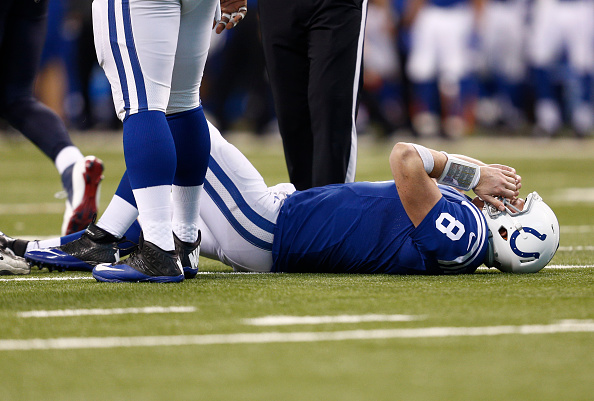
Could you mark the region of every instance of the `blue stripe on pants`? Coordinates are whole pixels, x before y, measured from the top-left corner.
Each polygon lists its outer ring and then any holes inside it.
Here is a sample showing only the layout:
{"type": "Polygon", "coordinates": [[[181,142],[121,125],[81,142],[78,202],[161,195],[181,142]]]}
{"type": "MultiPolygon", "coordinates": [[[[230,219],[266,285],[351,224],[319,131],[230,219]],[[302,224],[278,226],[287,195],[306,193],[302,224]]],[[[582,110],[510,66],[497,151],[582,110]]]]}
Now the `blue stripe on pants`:
{"type": "MultiPolygon", "coordinates": [[[[143,76],[135,46],[131,21],[129,0],[122,0],[122,14],[125,38],[127,51],[134,77],[138,102],[138,111],[144,111],[148,109],[148,104],[145,85],[143,76]]],[[[118,40],[115,9],[116,5],[115,0],[108,0],[108,20],[110,45],[115,62],[121,87],[124,103],[125,117],[128,117],[130,113],[130,94],[128,88],[128,84],[123,60],[118,43],[118,40]]]]}
{"type": "MultiPolygon", "coordinates": [[[[209,167],[211,171],[225,188],[230,195],[240,211],[251,223],[268,233],[273,234],[274,232],[275,224],[266,219],[253,210],[250,205],[246,202],[241,193],[232,181],[211,156],[209,162],[209,167]]],[[[259,238],[247,230],[235,217],[224,201],[214,188],[207,178],[204,184],[205,190],[235,230],[248,242],[260,248],[268,251],[272,251],[272,243],[259,238]]]]}

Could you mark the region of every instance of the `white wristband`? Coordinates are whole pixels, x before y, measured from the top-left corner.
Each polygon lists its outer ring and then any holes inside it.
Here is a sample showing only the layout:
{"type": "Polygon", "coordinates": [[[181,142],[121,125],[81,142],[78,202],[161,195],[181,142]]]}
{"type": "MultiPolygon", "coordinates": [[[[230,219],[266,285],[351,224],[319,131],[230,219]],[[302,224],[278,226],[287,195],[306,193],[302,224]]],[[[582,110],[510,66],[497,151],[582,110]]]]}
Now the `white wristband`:
{"type": "Polygon", "coordinates": [[[417,151],[423,163],[424,168],[427,174],[429,174],[433,171],[434,165],[434,161],[433,156],[429,150],[425,147],[421,145],[416,144],[412,144],[412,145],[417,151]]]}
{"type": "Polygon", "coordinates": [[[476,187],[480,179],[480,167],[476,164],[454,157],[448,156],[447,162],[441,175],[437,181],[440,184],[451,186],[466,191],[473,189],[476,187]]]}

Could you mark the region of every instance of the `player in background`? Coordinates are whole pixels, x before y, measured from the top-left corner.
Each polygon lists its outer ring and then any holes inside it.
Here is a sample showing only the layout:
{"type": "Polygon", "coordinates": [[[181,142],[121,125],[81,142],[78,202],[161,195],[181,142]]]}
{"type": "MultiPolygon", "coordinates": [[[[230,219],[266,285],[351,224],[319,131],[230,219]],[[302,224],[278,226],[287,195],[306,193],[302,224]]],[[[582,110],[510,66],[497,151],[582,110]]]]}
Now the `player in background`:
{"type": "MultiPolygon", "coordinates": [[[[594,126],[594,118],[592,104],[592,74],[594,74],[594,0],[548,0],[533,2],[528,47],[528,56],[534,73],[536,102],[535,106],[536,134],[549,137],[557,133],[563,122],[563,108],[556,99],[554,91],[555,70],[559,67],[562,56],[565,51],[570,74],[577,82],[574,104],[568,104],[570,124],[578,137],[590,135],[594,126]]],[[[568,98],[569,85],[565,76],[564,86],[566,93],[562,96],[568,98]]]]}
{"type": "Polygon", "coordinates": [[[410,0],[402,20],[403,26],[411,26],[411,48],[406,68],[413,85],[415,110],[412,119],[414,129],[421,137],[437,136],[442,125],[444,134],[450,138],[458,138],[465,134],[467,129],[464,113],[470,84],[469,78],[474,69],[470,43],[474,33],[478,31],[485,0],[410,0]]]}
{"type": "MultiPolygon", "coordinates": [[[[219,0],[94,0],[93,5],[93,20],[95,44],[98,60],[110,82],[117,115],[123,123],[123,145],[129,183],[137,206],[144,237],[139,243],[139,251],[122,263],[120,281],[134,281],[138,275],[147,275],[154,281],[181,281],[184,277],[177,260],[180,248],[196,249],[199,244],[198,228],[200,201],[210,150],[210,138],[200,99],[200,87],[219,0]]],[[[237,24],[247,13],[246,0],[222,0],[220,4],[222,13],[216,28],[218,33],[237,24]]],[[[109,223],[103,220],[98,224],[108,233],[118,233],[122,225],[121,220],[116,218],[109,223]]],[[[116,206],[116,213],[124,211],[116,206]]]]}
{"type": "Polygon", "coordinates": [[[481,91],[480,98],[477,104],[477,120],[487,126],[492,126],[501,123],[508,129],[518,130],[523,122],[522,97],[521,88],[526,76],[526,24],[528,0],[491,0],[486,3],[479,35],[479,72],[481,84],[481,91]]]}
{"type": "Polygon", "coordinates": [[[388,0],[370,0],[368,4],[367,20],[375,23],[365,25],[365,32],[363,52],[363,85],[360,92],[360,106],[357,121],[358,127],[375,129],[379,136],[387,137],[392,134],[403,121],[404,108],[400,99],[400,74],[398,62],[396,28],[399,17],[394,10],[392,3],[388,0]]]}
{"type": "Polygon", "coordinates": [[[94,156],[85,157],[73,143],[67,131],[64,123],[57,114],[34,97],[33,90],[45,39],[47,22],[48,0],[29,1],[19,0],[5,0],[0,3],[0,116],[37,146],[43,153],[53,161],[61,177],[63,188],[67,194],[66,207],[62,229],[62,234],[68,234],[79,231],[90,223],[92,216],[96,214],[103,169],[103,162],[94,156]]]}
{"type": "MultiPolygon", "coordinates": [[[[221,261],[239,271],[271,272],[306,272],[417,274],[450,274],[471,273],[483,263],[504,271],[535,272],[544,267],[554,255],[559,243],[559,227],[555,215],[536,193],[530,194],[525,202],[517,197],[523,182],[512,167],[488,164],[460,155],[449,155],[409,143],[396,143],[388,161],[395,181],[336,184],[296,192],[293,184],[281,184],[268,188],[261,176],[240,151],[225,140],[214,126],[210,125],[212,150],[205,182],[205,195],[201,206],[199,226],[202,234],[201,255],[221,261]],[[477,196],[473,200],[454,188],[473,191],[477,196]]],[[[74,236],[37,242],[29,242],[0,236],[0,247],[26,257],[35,264],[92,271],[99,281],[119,281],[123,266],[100,263],[112,262],[121,256],[118,242],[124,237],[135,241],[139,235],[134,199],[129,186],[123,179],[113,201],[125,208],[125,223],[133,227],[127,232],[123,226],[118,234],[108,234],[93,224],[76,241],[74,236]],[[37,249],[61,245],[57,248],[37,249]]],[[[108,207],[101,220],[114,219],[112,209],[108,207]]],[[[139,281],[150,280],[149,276],[139,277],[139,281]]],[[[123,223],[121,214],[115,219],[123,223]]]]}

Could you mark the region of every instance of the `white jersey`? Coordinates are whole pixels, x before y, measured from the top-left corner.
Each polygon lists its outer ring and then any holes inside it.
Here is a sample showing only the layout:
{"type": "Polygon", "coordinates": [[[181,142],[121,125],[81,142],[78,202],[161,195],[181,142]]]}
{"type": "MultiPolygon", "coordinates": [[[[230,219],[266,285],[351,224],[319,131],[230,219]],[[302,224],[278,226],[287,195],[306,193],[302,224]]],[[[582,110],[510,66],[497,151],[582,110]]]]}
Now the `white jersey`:
{"type": "Polygon", "coordinates": [[[446,7],[427,4],[420,10],[411,28],[411,53],[407,67],[407,71],[413,82],[423,82],[433,80],[437,78],[445,79],[449,82],[457,82],[465,76],[471,69],[471,50],[469,46],[473,25],[473,15],[472,10],[467,1],[446,7]]]}
{"type": "Polygon", "coordinates": [[[518,82],[524,78],[525,72],[525,52],[527,1],[523,0],[511,0],[509,1],[489,1],[486,5],[484,15],[481,21],[480,32],[481,52],[483,56],[480,60],[485,64],[480,67],[506,78],[511,82],[518,82]]]}
{"type": "Polygon", "coordinates": [[[210,42],[213,21],[217,0],[93,0],[93,22],[95,46],[99,63],[103,68],[111,85],[117,115],[122,120],[129,115],[148,110],[162,111],[171,114],[194,109],[200,105],[200,95],[199,90],[210,42]]]}
{"type": "Polygon", "coordinates": [[[567,51],[569,64],[580,74],[593,72],[594,66],[594,0],[540,0],[534,2],[528,50],[531,63],[536,67],[543,68],[549,67],[555,63],[561,55],[563,50],[567,51]]]}
{"type": "Polygon", "coordinates": [[[369,3],[367,13],[367,20],[375,23],[365,25],[365,32],[363,52],[363,59],[366,74],[370,72],[384,79],[394,79],[398,73],[398,68],[395,38],[393,32],[395,14],[386,12],[385,8],[373,3],[369,3]]]}

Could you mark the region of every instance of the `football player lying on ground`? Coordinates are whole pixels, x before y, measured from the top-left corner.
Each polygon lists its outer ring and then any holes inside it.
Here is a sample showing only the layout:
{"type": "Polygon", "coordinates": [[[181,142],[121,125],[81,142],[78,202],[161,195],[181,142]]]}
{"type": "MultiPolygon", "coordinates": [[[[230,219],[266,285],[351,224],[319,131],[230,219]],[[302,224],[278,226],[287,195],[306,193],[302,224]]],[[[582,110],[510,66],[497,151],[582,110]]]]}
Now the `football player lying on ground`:
{"type": "MultiPolygon", "coordinates": [[[[555,254],[559,243],[559,224],[553,212],[536,193],[530,193],[525,202],[518,197],[522,181],[513,168],[500,165],[488,165],[462,155],[453,156],[410,143],[396,143],[389,159],[394,181],[338,184],[298,191],[289,183],[268,188],[261,176],[239,150],[225,140],[214,126],[209,124],[212,147],[204,188],[207,196],[203,198],[200,213],[201,247],[194,249],[177,240],[176,249],[187,277],[197,274],[197,253],[220,261],[238,271],[265,272],[312,272],[414,274],[449,274],[472,273],[483,263],[507,272],[534,272],[543,268],[555,254]],[[477,196],[472,200],[459,190],[473,190],[477,196]]],[[[116,194],[100,220],[81,234],[49,240],[30,242],[3,237],[4,248],[24,256],[30,263],[64,269],[91,270],[98,281],[170,281],[170,277],[182,275],[182,271],[148,271],[135,253],[122,261],[118,245],[124,237],[143,247],[131,190],[124,175],[116,194]]]]}

